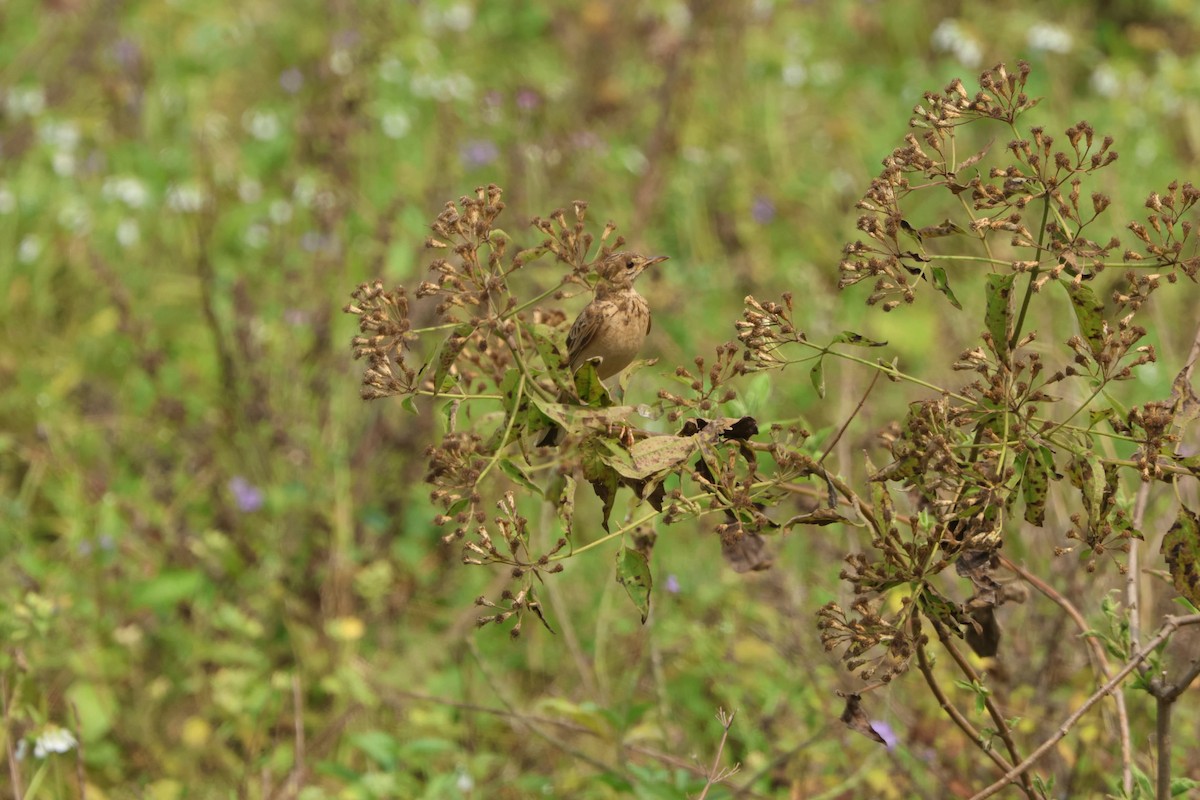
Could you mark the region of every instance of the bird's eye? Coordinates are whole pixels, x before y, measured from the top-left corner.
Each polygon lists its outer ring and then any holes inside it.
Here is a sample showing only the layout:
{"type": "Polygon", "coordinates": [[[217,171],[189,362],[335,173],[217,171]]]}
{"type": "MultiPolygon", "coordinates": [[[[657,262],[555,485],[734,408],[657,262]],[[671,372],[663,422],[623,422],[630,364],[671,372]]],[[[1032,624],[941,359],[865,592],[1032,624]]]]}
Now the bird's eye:
{"type": "Polygon", "coordinates": [[[636,265],[634,258],[629,258],[626,263],[626,268],[630,270],[634,269],[636,265]]]}

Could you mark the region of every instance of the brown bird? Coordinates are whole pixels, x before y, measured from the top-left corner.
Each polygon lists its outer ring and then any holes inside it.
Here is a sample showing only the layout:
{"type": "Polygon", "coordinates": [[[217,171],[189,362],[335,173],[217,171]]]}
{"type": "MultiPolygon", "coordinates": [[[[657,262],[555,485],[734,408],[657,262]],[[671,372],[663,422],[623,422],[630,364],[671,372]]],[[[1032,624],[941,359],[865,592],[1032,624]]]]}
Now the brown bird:
{"type": "MultiPolygon", "coordinates": [[[[588,361],[596,359],[595,369],[600,380],[606,380],[619,373],[635,359],[651,328],[651,314],[647,302],[633,287],[635,280],[646,268],[667,260],[667,256],[647,257],[633,252],[621,251],[606,256],[596,269],[599,276],[593,300],[582,310],[570,329],[567,339],[568,363],[572,374],[588,361]]],[[[544,446],[555,443],[560,431],[553,427],[538,444],[544,446]]]]}

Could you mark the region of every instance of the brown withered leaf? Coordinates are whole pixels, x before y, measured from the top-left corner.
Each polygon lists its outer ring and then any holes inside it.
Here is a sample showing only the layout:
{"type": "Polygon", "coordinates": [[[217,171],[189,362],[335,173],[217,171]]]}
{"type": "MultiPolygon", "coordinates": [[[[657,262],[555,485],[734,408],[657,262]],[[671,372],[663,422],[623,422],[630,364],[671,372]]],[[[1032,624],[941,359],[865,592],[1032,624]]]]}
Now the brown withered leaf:
{"type": "Polygon", "coordinates": [[[721,547],[722,555],[736,573],[742,573],[767,570],[772,566],[773,558],[764,538],[756,532],[746,532],[739,522],[722,526],[721,547]]]}
{"type": "Polygon", "coordinates": [[[697,444],[694,438],[668,435],[657,435],[648,437],[636,442],[630,449],[634,469],[639,475],[629,475],[625,477],[643,477],[673,469],[688,459],[695,452],[697,444]]]}
{"type": "Polygon", "coordinates": [[[1193,354],[1186,365],[1175,378],[1172,385],[1171,400],[1172,407],[1175,417],[1175,424],[1183,428],[1200,414],[1200,400],[1193,388],[1191,380],[1192,374],[1195,364],[1195,354],[1193,354]]]}
{"type": "Polygon", "coordinates": [[[846,699],[846,705],[839,719],[851,729],[878,743],[886,745],[886,740],[871,726],[869,718],[862,707],[861,696],[856,693],[847,694],[838,690],[837,695],[846,699]]]}
{"type": "Polygon", "coordinates": [[[739,418],[730,418],[708,419],[699,417],[687,419],[677,435],[683,437],[695,436],[699,432],[708,430],[710,426],[714,424],[718,426],[718,434],[721,439],[745,441],[758,434],[759,430],[756,420],[750,416],[746,416],[739,418]]]}
{"type": "Polygon", "coordinates": [[[964,233],[963,229],[951,220],[947,219],[938,224],[920,228],[917,232],[922,239],[936,238],[940,238],[952,235],[964,233]]]}
{"type": "Polygon", "coordinates": [[[964,626],[964,636],[967,643],[979,657],[993,657],[997,654],[1001,635],[1001,630],[992,607],[978,608],[971,612],[970,622],[964,626]]]}
{"type": "Polygon", "coordinates": [[[974,165],[983,159],[995,140],[989,142],[986,146],[976,153],[959,162],[956,166],[955,174],[974,165]]]}
{"type": "Polygon", "coordinates": [[[822,526],[845,521],[844,517],[832,508],[817,508],[815,510],[794,516],[783,523],[780,527],[787,529],[795,525],[809,525],[822,526]]]}

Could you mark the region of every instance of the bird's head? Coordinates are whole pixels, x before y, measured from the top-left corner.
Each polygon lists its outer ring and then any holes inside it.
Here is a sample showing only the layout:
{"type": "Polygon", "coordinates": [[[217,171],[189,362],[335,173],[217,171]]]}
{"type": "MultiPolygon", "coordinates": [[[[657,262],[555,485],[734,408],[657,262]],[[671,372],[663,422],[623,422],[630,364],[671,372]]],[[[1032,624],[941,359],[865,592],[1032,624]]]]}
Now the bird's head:
{"type": "Polygon", "coordinates": [[[621,251],[612,253],[603,259],[597,270],[602,282],[614,288],[623,288],[631,286],[636,278],[648,267],[667,260],[667,256],[648,257],[634,252],[621,251]]]}

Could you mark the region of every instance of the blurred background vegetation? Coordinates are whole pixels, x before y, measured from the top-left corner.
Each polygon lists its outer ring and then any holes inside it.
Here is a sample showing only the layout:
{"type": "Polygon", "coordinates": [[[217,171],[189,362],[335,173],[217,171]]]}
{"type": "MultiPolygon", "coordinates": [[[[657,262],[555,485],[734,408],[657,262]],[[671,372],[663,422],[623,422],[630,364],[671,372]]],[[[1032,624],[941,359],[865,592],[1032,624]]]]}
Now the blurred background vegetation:
{"type": "MultiPolygon", "coordinates": [[[[657,319],[649,346],[665,373],[731,338],[744,296],[795,292],[811,339],[847,328],[886,341],[910,372],[945,375],[947,354],[978,333],[982,291],[957,289],[969,312],[955,314],[939,295],[885,316],[864,307],[868,287],[838,294],[836,266],[867,182],[902,136],[919,95],[1001,61],[1030,60],[1034,93],[1046,98],[1033,121],[1057,132],[1082,118],[1116,139],[1121,161],[1104,176],[1116,219],[1134,218],[1148,192],[1194,172],[1200,152],[1200,8],[1189,0],[1005,2],[618,0],[126,2],[115,0],[0,1],[0,626],[9,770],[0,778],[40,797],[217,797],[387,798],[676,797],[698,793],[720,737],[717,708],[739,712],[723,757],[743,770],[714,797],[916,797],[966,796],[988,772],[911,681],[872,696],[871,716],[890,741],[884,748],[839,725],[837,689],[854,685],[818,643],[812,612],[842,591],[836,577],[850,534],[832,527],[778,541],[775,568],[747,576],[727,569],[712,531],[684,525],[660,530],[653,617],[644,627],[613,581],[608,557],[571,562],[572,577],[546,587],[557,637],[531,628],[515,643],[498,627],[475,633],[473,599],[497,579],[440,542],[419,455],[435,429],[427,407],[414,417],[392,402],[362,403],[348,345],[356,321],[340,312],[354,284],[371,278],[414,284],[422,275],[427,224],[446,201],[493,181],[506,189],[505,229],[523,246],[540,242],[527,219],[586,198],[594,221],[615,220],[632,244],[673,257],[643,284],[657,319]]],[[[1045,731],[1093,687],[1061,618],[1034,601],[1006,612],[1005,658],[1016,696],[1041,712],[1018,723],[1022,732],[1045,731]]],[[[754,413],[827,431],[843,422],[871,376],[829,365],[829,399],[819,403],[804,372],[776,374],[753,392],[754,413]]],[[[1067,794],[1092,795],[1113,786],[1114,756],[1097,713],[1046,762],[1067,794]]],[[[1096,581],[1118,583],[1114,565],[1088,576],[1034,534],[1016,551],[1097,619],[1096,581]]],[[[1195,300],[1154,311],[1165,387],[1190,341],[1195,300]]],[[[1200,777],[1195,725],[1178,730],[1181,773],[1200,777]]],[[[906,397],[876,393],[869,418],[881,422],[902,413],[906,397]]],[[[549,286],[558,278],[548,259],[532,273],[549,286]]]]}

